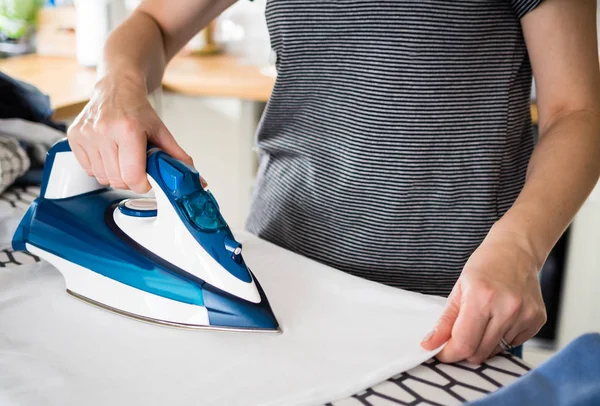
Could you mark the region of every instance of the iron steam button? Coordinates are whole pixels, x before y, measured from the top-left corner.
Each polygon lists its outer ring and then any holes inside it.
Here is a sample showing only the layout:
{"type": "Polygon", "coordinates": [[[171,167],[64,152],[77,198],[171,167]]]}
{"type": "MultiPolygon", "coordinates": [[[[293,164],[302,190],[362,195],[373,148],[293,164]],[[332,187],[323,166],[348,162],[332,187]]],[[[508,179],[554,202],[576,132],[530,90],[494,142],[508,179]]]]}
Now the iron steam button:
{"type": "Polygon", "coordinates": [[[164,182],[169,189],[173,191],[177,190],[181,184],[183,180],[185,175],[181,170],[177,168],[168,161],[162,157],[158,160],[159,162],[159,169],[161,177],[164,182]]]}

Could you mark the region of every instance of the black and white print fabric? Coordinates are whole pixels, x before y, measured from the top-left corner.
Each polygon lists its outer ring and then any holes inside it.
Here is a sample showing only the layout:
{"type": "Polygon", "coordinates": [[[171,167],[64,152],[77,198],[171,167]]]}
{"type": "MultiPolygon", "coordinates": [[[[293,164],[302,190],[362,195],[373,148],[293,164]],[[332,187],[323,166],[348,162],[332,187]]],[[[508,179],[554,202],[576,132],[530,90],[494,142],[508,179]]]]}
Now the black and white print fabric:
{"type": "Polygon", "coordinates": [[[447,365],[433,359],[411,370],[400,374],[349,398],[331,403],[327,406],[392,406],[396,405],[415,406],[447,406],[458,405],[479,399],[490,393],[513,382],[531,369],[517,358],[510,354],[501,354],[481,365],[472,365],[465,363],[447,365]]]}

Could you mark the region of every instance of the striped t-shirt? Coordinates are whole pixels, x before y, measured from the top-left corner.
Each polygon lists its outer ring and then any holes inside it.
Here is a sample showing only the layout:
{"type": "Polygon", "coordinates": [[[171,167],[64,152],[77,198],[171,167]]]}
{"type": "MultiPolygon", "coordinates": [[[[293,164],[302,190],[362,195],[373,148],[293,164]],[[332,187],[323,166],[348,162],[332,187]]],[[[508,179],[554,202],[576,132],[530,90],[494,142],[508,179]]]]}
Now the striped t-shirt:
{"type": "Polygon", "coordinates": [[[534,144],[529,106],[532,73],[519,19],[538,5],[541,0],[326,0],[267,0],[266,16],[279,75],[256,136],[261,162],[247,227],[251,232],[281,246],[351,274],[409,290],[442,295],[449,294],[464,265],[494,223],[508,210],[521,190],[534,144]]]}

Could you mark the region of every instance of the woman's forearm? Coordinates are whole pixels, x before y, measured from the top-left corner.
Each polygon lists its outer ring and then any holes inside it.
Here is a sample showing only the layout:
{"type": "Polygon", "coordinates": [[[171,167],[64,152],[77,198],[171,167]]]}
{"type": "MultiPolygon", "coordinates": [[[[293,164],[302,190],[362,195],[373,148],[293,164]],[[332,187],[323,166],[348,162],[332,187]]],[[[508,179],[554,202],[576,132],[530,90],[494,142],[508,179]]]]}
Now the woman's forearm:
{"type": "Polygon", "coordinates": [[[548,126],[541,128],[540,139],[534,151],[529,166],[525,186],[512,207],[492,229],[501,232],[508,232],[528,247],[541,268],[551,250],[597,183],[600,176],[600,114],[594,105],[588,110],[571,112],[555,118],[548,126]]]}
{"type": "Polygon", "coordinates": [[[99,79],[114,73],[134,81],[146,87],[146,91],[151,94],[160,84],[167,61],[162,34],[154,19],[147,13],[136,10],[131,16],[110,35],[106,42],[102,59],[98,71],[99,79]]]}
{"type": "Polygon", "coordinates": [[[106,41],[102,58],[98,72],[100,78],[114,74],[127,78],[145,86],[148,93],[156,89],[160,84],[167,63],[194,35],[207,25],[224,10],[236,1],[234,0],[178,0],[177,8],[173,6],[169,0],[144,0],[126,21],[114,30],[106,41]]]}

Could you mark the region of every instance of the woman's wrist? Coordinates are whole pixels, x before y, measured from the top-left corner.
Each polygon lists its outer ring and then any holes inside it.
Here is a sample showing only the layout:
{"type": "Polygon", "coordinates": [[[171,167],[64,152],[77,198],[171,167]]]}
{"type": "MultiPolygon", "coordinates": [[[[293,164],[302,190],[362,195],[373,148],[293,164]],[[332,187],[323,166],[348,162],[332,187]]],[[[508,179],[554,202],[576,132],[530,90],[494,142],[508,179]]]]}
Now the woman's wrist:
{"type": "Polygon", "coordinates": [[[493,225],[487,237],[492,239],[501,238],[511,242],[526,254],[530,256],[538,272],[540,271],[548,256],[554,244],[546,233],[542,227],[536,226],[532,218],[525,213],[519,212],[511,209],[499,220],[493,225]]]}
{"type": "Polygon", "coordinates": [[[94,87],[104,87],[107,83],[116,84],[120,84],[127,83],[129,88],[130,87],[141,89],[146,93],[146,79],[144,75],[141,71],[134,69],[118,69],[112,68],[103,70],[98,76],[94,87]]]}
{"type": "Polygon", "coordinates": [[[119,72],[112,71],[105,71],[101,77],[99,76],[94,86],[92,96],[92,100],[98,97],[102,98],[104,95],[109,94],[114,98],[118,100],[131,98],[132,96],[141,97],[147,96],[147,89],[144,75],[134,70],[119,72]]]}

